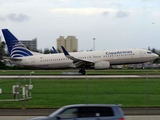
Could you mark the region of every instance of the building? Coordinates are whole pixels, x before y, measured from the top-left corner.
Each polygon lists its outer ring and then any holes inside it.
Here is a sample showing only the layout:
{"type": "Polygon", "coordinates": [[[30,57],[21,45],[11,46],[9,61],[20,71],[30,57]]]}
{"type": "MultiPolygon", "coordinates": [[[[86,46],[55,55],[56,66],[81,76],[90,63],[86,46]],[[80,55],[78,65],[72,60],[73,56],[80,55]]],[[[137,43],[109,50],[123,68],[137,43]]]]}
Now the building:
{"type": "Polygon", "coordinates": [[[64,36],[60,36],[57,40],[57,50],[60,52],[62,52],[61,46],[64,46],[67,51],[70,52],[77,52],[78,50],[78,38],[77,40],[75,36],[68,36],[65,40],[64,36]]]}
{"type": "Polygon", "coordinates": [[[32,51],[37,51],[37,38],[32,39],[34,40],[21,40],[21,41],[26,47],[32,51]]]}

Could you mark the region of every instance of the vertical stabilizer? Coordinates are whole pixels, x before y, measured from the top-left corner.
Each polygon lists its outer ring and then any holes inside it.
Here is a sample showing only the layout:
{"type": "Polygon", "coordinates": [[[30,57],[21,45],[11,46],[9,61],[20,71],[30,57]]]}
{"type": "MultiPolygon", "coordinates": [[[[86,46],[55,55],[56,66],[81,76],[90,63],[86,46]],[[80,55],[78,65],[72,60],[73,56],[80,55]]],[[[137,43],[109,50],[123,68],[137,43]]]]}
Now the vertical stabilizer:
{"type": "Polygon", "coordinates": [[[53,52],[54,54],[58,54],[58,52],[52,45],[53,52]]]}
{"type": "Polygon", "coordinates": [[[31,56],[33,55],[31,51],[27,49],[25,45],[20,42],[8,29],[2,29],[2,32],[6,42],[11,59],[12,58],[20,57],[31,56]]]}

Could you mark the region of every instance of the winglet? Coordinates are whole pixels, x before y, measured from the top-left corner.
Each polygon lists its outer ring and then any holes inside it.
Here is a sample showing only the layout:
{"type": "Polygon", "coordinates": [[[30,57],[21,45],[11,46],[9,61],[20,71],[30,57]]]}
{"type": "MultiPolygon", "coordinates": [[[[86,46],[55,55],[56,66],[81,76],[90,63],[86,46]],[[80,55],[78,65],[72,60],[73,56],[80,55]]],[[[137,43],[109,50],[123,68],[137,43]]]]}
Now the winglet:
{"type": "Polygon", "coordinates": [[[68,55],[69,55],[69,54],[63,46],[61,46],[62,49],[64,54],[66,55],[64,56],[68,55]]]}
{"type": "Polygon", "coordinates": [[[59,53],[58,52],[52,45],[53,53],[55,54],[59,53]]]}

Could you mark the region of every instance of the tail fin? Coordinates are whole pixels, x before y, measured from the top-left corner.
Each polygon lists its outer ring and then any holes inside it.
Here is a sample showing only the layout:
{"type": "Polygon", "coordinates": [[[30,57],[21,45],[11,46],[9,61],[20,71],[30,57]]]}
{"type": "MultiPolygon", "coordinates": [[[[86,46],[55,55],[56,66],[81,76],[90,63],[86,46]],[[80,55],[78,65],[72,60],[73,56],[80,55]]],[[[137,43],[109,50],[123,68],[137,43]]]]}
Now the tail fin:
{"type": "Polygon", "coordinates": [[[12,58],[22,57],[29,56],[33,56],[32,52],[26,48],[26,46],[21,42],[7,29],[2,29],[2,32],[6,42],[11,59],[12,58]]]}
{"type": "Polygon", "coordinates": [[[54,54],[58,54],[58,52],[52,45],[53,52],[54,54]]]}

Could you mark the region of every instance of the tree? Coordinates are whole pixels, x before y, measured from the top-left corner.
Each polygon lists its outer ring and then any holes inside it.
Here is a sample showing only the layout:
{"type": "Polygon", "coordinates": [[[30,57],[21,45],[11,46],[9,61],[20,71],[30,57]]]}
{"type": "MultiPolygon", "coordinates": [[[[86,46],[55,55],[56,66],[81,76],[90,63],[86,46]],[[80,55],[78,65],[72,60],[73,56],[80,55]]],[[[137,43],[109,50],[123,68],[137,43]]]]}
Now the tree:
{"type": "Polygon", "coordinates": [[[43,49],[38,49],[37,52],[39,53],[43,53],[42,50],[43,49]]]}
{"type": "Polygon", "coordinates": [[[4,62],[2,62],[3,58],[3,57],[5,54],[5,42],[1,42],[0,45],[0,68],[4,68],[5,66],[4,62]]]}
{"type": "Polygon", "coordinates": [[[73,52],[77,52],[77,50],[73,50],[73,52]]]}
{"type": "Polygon", "coordinates": [[[45,48],[44,53],[45,54],[50,54],[50,52],[48,48],[45,48]]]}
{"type": "Polygon", "coordinates": [[[2,60],[2,59],[5,54],[5,42],[1,42],[0,45],[0,60],[2,60]]]}
{"type": "Polygon", "coordinates": [[[53,49],[50,49],[50,54],[54,54],[53,49]]]}
{"type": "Polygon", "coordinates": [[[56,50],[60,53],[61,53],[61,50],[59,49],[56,50]]]}
{"type": "Polygon", "coordinates": [[[151,53],[156,53],[156,49],[154,48],[153,47],[151,51],[153,52],[151,53]]]}

